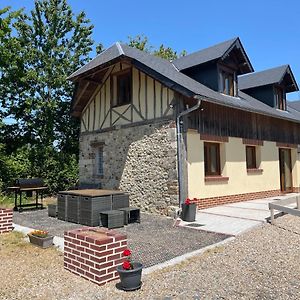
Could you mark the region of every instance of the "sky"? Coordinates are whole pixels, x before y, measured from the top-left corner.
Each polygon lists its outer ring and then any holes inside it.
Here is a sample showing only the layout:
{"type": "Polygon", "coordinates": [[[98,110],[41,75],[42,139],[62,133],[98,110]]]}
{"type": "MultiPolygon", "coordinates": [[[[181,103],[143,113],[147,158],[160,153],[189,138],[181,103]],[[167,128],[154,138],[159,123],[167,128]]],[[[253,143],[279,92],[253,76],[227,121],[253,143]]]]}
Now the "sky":
{"type": "MultiPolygon", "coordinates": [[[[129,36],[134,36],[143,34],[148,37],[150,44],[158,48],[161,44],[170,47],[179,52],[185,50],[190,53],[239,36],[255,70],[259,71],[289,63],[300,88],[300,0],[250,0],[187,0],[183,1],[155,0],[148,1],[138,0],[105,0],[67,0],[76,14],[83,10],[94,26],[93,38],[96,43],[102,43],[106,48],[118,41],[126,42],[129,36]]],[[[24,7],[29,11],[33,6],[35,0],[0,0],[0,7],[10,6],[14,9],[24,7]]],[[[287,94],[289,100],[300,100],[300,92],[287,94]]]]}

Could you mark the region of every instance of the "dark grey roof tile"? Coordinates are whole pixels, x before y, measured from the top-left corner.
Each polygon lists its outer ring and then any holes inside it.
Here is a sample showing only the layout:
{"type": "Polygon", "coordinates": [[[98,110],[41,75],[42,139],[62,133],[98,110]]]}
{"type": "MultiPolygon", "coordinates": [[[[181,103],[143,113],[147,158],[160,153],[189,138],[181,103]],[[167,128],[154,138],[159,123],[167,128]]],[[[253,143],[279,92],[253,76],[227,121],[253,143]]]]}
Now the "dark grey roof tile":
{"type": "Polygon", "coordinates": [[[239,79],[239,88],[242,90],[271,84],[278,83],[281,81],[290,65],[283,65],[281,66],[270,69],[258,72],[251,73],[239,76],[238,81],[239,79]]]}
{"type": "Polygon", "coordinates": [[[183,70],[194,66],[197,65],[203,64],[203,63],[217,59],[223,56],[226,52],[232,45],[232,44],[236,42],[238,38],[234,38],[229,40],[207,48],[193,53],[179,58],[173,61],[174,65],[180,70],[183,70]]]}

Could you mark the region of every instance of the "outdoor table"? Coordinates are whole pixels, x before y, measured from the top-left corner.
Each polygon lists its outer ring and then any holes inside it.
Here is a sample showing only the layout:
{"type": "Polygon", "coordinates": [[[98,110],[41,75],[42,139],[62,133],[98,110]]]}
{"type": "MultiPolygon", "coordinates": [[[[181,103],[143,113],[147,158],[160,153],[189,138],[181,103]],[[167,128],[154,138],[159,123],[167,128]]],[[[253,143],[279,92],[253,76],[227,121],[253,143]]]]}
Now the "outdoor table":
{"type": "Polygon", "coordinates": [[[43,209],[43,202],[42,204],[43,198],[43,192],[48,188],[44,186],[40,187],[31,187],[23,188],[16,186],[12,186],[14,187],[8,187],[7,190],[15,193],[15,205],[13,210],[21,212],[23,209],[24,208],[32,207],[43,209]],[[35,203],[31,203],[23,204],[22,201],[22,193],[24,192],[35,192],[36,196],[35,203]],[[41,202],[38,201],[39,195],[40,195],[41,202]],[[19,194],[19,204],[17,203],[18,197],[19,194]]]}
{"type": "Polygon", "coordinates": [[[89,226],[99,226],[99,216],[100,212],[105,211],[117,209],[124,207],[129,206],[129,196],[122,191],[114,190],[88,189],[82,190],[75,190],[63,191],[59,192],[58,197],[58,219],[64,220],[89,226]]]}

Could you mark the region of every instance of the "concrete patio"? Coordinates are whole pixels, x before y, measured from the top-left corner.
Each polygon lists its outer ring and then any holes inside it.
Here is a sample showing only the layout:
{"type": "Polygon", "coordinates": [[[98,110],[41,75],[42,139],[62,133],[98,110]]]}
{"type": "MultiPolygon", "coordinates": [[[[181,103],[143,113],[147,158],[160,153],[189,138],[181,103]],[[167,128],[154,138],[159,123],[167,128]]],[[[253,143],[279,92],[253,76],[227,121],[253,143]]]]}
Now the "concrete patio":
{"type": "MultiPolygon", "coordinates": [[[[253,227],[261,225],[267,222],[270,217],[270,212],[268,206],[269,202],[275,202],[280,199],[281,200],[300,195],[297,193],[292,193],[283,196],[279,196],[261,199],[252,200],[223,205],[197,211],[196,217],[196,221],[192,223],[181,221],[179,225],[185,227],[192,227],[199,230],[218,233],[222,233],[228,235],[235,236],[253,228],[253,227]]],[[[275,216],[281,215],[280,211],[275,211],[275,216]]],[[[290,207],[296,206],[292,204],[288,206],[290,207]]]]}

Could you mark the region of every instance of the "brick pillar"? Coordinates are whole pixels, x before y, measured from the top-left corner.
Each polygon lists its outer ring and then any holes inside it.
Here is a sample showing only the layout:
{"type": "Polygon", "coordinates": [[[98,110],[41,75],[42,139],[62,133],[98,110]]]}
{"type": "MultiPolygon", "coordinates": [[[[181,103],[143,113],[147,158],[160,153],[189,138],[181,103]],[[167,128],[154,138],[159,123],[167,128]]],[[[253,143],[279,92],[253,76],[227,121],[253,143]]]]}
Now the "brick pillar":
{"type": "Polygon", "coordinates": [[[102,228],[88,227],[78,229],[64,232],[64,268],[97,284],[102,285],[108,282],[119,278],[116,269],[117,266],[122,264],[125,259],[122,255],[122,253],[127,247],[127,236],[116,231],[102,228]]]}
{"type": "Polygon", "coordinates": [[[12,209],[4,209],[0,208],[0,234],[12,231],[13,228],[12,223],[13,213],[12,209]]]}

